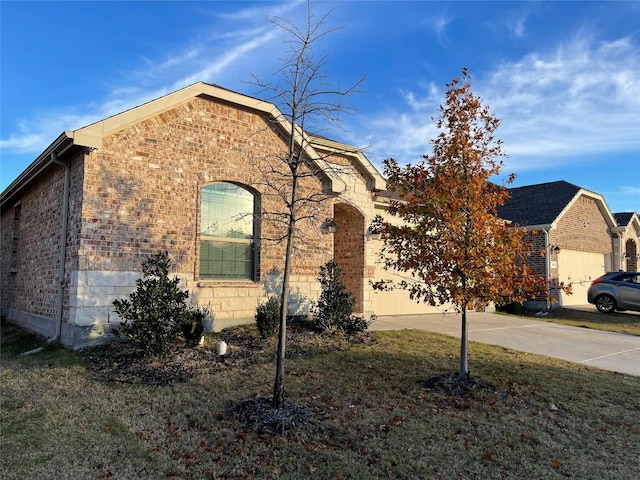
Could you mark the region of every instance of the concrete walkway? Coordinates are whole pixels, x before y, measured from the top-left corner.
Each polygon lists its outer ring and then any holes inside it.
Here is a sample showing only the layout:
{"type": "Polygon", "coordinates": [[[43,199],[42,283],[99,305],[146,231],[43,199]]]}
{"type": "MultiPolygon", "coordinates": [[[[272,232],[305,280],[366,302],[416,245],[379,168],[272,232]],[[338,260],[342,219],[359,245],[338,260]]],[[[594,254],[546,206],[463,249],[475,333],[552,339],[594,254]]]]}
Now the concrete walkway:
{"type": "MultiPolygon", "coordinates": [[[[469,340],[506,347],[511,349],[553,357],[604,369],[640,377],[640,336],[627,335],[569,326],[534,320],[528,317],[518,317],[488,313],[469,312],[467,316],[468,322],[469,340]]],[[[369,329],[374,330],[418,329],[460,337],[461,316],[454,313],[440,314],[408,315],[379,317],[369,329]]]]}

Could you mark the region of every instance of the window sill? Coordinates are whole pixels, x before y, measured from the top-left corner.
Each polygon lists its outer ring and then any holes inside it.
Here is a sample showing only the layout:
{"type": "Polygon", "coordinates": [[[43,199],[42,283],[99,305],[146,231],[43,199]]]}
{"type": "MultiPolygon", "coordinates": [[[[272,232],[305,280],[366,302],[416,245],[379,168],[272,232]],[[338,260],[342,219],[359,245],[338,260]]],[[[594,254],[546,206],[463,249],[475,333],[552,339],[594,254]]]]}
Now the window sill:
{"type": "Polygon", "coordinates": [[[255,288],[260,287],[261,284],[257,282],[241,279],[235,280],[225,279],[215,280],[196,280],[196,288],[211,288],[240,287],[251,287],[255,288]]]}

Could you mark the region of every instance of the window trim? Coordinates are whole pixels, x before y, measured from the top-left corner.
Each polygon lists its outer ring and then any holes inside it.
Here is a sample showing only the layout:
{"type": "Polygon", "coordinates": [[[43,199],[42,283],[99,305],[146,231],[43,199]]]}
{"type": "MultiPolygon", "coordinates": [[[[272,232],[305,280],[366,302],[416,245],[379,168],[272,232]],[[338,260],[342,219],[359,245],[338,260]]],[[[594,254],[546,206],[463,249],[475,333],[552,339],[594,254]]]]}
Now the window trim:
{"type": "Polygon", "coordinates": [[[248,185],[232,181],[219,180],[205,183],[200,186],[199,191],[199,195],[200,199],[198,203],[199,207],[197,229],[197,236],[198,240],[197,245],[196,279],[201,283],[212,284],[217,284],[225,282],[236,283],[255,283],[259,281],[259,269],[260,249],[259,234],[260,224],[259,220],[260,204],[261,199],[258,191],[248,185]],[[222,184],[232,185],[245,191],[252,195],[253,201],[253,211],[252,234],[246,238],[230,237],[224,237],[202,233],[202,223],[204,190],[207,186],[222,184]],[[202,276],[201,263],[202,241],[210,241],[224,243],[237,243],[249,245],[251,249],[251,271],[250,276],[246,277],[206,276],[202,276]]]}

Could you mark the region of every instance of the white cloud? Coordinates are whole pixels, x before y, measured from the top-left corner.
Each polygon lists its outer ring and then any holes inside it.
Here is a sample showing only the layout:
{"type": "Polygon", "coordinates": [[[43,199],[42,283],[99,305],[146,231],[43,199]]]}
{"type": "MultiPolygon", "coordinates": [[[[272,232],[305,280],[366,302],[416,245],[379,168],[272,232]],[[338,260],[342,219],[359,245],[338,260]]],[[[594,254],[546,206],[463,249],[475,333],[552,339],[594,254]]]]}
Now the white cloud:
{"type": "Polygon", "coordinates": [[[579,35],[549,54],[533,53],[516,62],[503,64],[480,86],[481,92],[503,123],[500,133],[510,154],[553,157],[586,153],[625,151],[640,145],[640,53],[628,37],[614,42],[597,42],[587,37],[579,35]]]}
{"type": "MultiPolygon", "coordinates": [[[[554,166],[575,156],[638,150],[640,146],[640,47],[627,37],[611,42],[597,41],[587,35],[579,34],[548,52],[533,52],[518,60],[503,62],[491,73],[479,79],[475,77],[473,89],[502,121],[497,136],[504,141],[503,149],[511,158],[508,162],[521,168],[546,168],[552,161],[554,166]]],[[[391,156],[408,161],[415,161],[416,156],[431,151],[429,140],[433,138],[433,117],[438,115],[437,107],[444,99],[444,92],[440,92],[431,84],[419,90],[403,93],[405,109],[398,107],[397,113],[379,112],[378,117],[393,119],[388,121],[371,119],[365,128],[376,130],[372,137],[377,140],[373,148],[382,156],[391,156]]]]}
{"type": "Polygon", "coordinates": [[[0,150],[9,151],[21,154],[37,151],[46,141],[41,133],[37,134],[27,133],[23,135],[17,134],[12,134],[7,140],[0,140],[0,150]]]}
{"type": "Polygon", "coordinates": [[[237,11],[231,16],[223,17],[217,13],[213,15],[223,22],[211,26],[205,34],[197,35],[186,45],[178,45],[175,50],[167,52],[160,58],[141,57],[141,64],[137,70],[123,72],[119,80],[115,75],[111,80],[111,91],[101,100],[61,107],[59,111],[45,111],[33,112],[6,139],[0,139],[0,147],[7,154],[39,153],[64,130],[74,130],[142,104],[198,81],[226,84],[231,88],[240,83],[237,73],[240,69],[247,76],[247,64],[256,67],[261,61],[256,51],[275,40],[279,32],[274,26],[266,23],[266,19],[295,8],[301,2],[293,2],[282,5],[272,5],[262,8],[257,7],[237,11]],[[230,21],[232,16],[242,20],[240,28],[236,28],[238,24],[230,21]]]}
{"type": "Polygon", "coordinates": [[[511,16],[505,19],[503,23],[507,30],[513,37],[520,38],[524,37],[526,34],[526,25],[529,15],[528,8],[525,8],[525,11],[518,12],[511,16]]]}
{"type": "Polygon", "coordinates": [[[447,35],[447,29],[453,20],[454,18],[441,15],[426,18],[423,22],[428,30],[432,31],[435,36],[438,40],[441,45],[446,45],[451,44],[447,35]]]}
{"type": "Polygon", "coordinates": [[[87,116],[72,113],[68,111],[64,112],[58,111],[48,111],[46,112],[40,112],[33,120],[20,122],[16,132],[9,135],[8,139],[0,139],[0,149],[5,153],[21,154],[34,153],[39,153],[56,138],[61,134],[64,129],[74,129],[92,123],[100,118],[95,115],[87,116]]]}
{"type": "Polygon", "coordinates": [[[224,52],[214,58],[210,58],[200,69],[175,82],[177,88],[199,81],[205,81],[210,82],[215,80],[217,75],[231,64],[237,61],[247,54],[273,39],[276,35],[275,31],[271,29],[260,34],[224,52]]]}

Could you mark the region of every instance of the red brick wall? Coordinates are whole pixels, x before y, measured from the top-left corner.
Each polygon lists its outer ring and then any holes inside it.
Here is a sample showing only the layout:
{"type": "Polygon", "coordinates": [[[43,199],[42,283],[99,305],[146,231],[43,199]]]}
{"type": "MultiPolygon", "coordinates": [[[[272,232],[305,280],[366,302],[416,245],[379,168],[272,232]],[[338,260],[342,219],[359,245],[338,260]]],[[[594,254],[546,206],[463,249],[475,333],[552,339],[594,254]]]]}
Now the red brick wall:
{"type": "Polygon", "coordinates": [[[638,271],[638,250],[635,239],[628,239],[624,245],[624,252],[625,256],[624,265],[626,271],[638,271]]]}
{"type": "MultiPolygon", "coordinates": [[[[61,166],[51,165],[43,174],[41,178],[22,194],[20,201],[20,222],[14,222],[15,207],[8,208],[2,215],[2,306],[31,314],[54,319],[57,306],[62,225],[62,208],[64,189],[64,170],[61,166]],[[14,235],[18,238],[18,247],[15,255],[11,245],[14,235]]],[[[81,154],[71,162],[72,177],[77,183],[71,193],[76,196],[71,202],[70,213],[75,212],[76,218],[79,211],[79,193],[82,187],[81,178],[81,170],[82,159],[81,154]]],[[[67,258],[69,259],[78,241],[72,227],[68,230],[67,243],[68,247],[67,258]]],[[[67,271],[73,264],[68,260],[66,265],[67,271]]]]}
{"type": "MultiPolygon", "coordinates": [[[[546,236],[543,231],[529,231],[523,241],[529,245],[529,257],[527,263],[535,272],[537,274],[544,277],[546,274],[547,255],[546,250],[546,236]]],[[[557,259],[557,254],[552,254],[553,258],[557,259]]]]}
{"type": "Polygon", "coordinates": [[[334,258],[336,263],[342,270],[341,278],[346,288],[354,295],[356,302],[354,308],[354,313],[363,313],[363,294],[365,245],[364,244],[364,217],[352,207],[342,204],[337,204],[334,208],[335,219],[338,225],[338,230],[334,237],[334,258]]]}
{"type": "Polygon", "coordinates": [[[612,239],[609,226],[606,222],[594,199],[580,196],[558,222],[557,229],[552,230],[552,243],[556,244],[562,248],[567,249],[601,253],[611,253],[612,239]]]}
{"type": "MultiPolygon", "coordinates": [[[[251,186],[260,193],[264,208],[271,211],[282,210],[282,204],[261,185],[263,176],[260,170],[270,160],[281,157],[286,147],[280,136],[264,118],[249,111],[241,110],[212,100],[194,99],[187,103],[123,129],[105,138],[101,149],[89,156],[86,163],[84,199],[81,223],[81,243],[78,250],[80,270],[139,271],[141,261],[162,249],[169,249],[176,271],[191,272],[197,277],[198,267],[200,190],[207,182],[228,181],[251,186]]],[[[293,267],[293,274],[307,273],[313,264],[313,274],[317,274],[317,266],[325,262],[328,239],[311,237],[307,254],[297,257],[293,267]]],[[[269,245],[269,253],[261,256],[259,270],[263,274],[274,268],[283,271],[284,245],[269,245]]],[[[277,228],[273,222],[265,221],[261,223],[263,236],[271,236],[277,228]]],[[[301,189],[320,189],[320,182],[316,179],[303,179],[301,189]]]]}
{"type": "Polygon", "coordinates": [[[0,222],[0,243],[1,247],[0,262],[1,280],[0,299],[2,307],[11,307],[16,289],[17,279],[16,274],[19,251],[12,252],[20,246],[15,244],[19,239],[19,232],[13,226],[17,223],[14,219],[16,215],[15,209],[11,207],[3,211],[0,222]]]}

